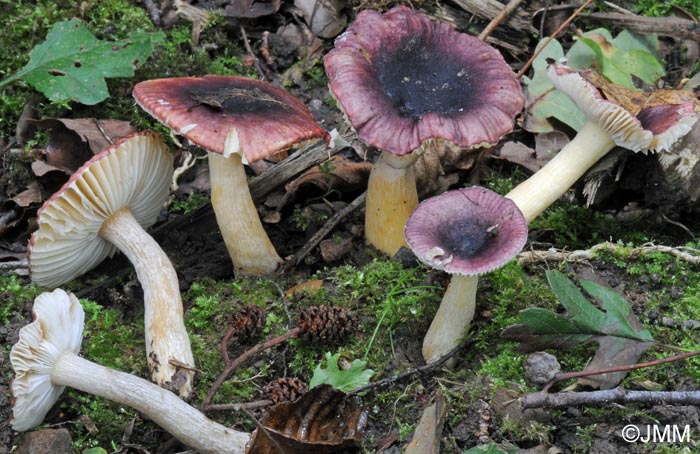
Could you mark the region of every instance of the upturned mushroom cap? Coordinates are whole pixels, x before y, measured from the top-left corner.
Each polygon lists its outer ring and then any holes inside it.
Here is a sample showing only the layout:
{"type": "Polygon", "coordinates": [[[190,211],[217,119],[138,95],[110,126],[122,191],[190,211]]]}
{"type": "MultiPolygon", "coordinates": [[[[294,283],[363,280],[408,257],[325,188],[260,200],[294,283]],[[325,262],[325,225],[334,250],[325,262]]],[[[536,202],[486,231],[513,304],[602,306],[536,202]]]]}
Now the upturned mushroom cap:
{"type": "Polygon", "coordinates": [[[638,114],[634,115],[621,105],[606,98],[603,93],[586,78],[591,70],[578,72],[562,64],[550,64],[547,69],[548,76],[555,87],[569,96],[590,121],[594,121],[607,132],[616,145],[635,151],[668,151],[671,145],[690,131],[698,118],[695,102],[660,105],[642,108],[638,114]]]}
{"type": "Polygon", "coordinates": [[[471,187],[457,190],[449,191],[421,202],[408,220],[405,227],[405,239],[419,260],[434,268],[453,274],[466,275],[479,275],[501,267],[515,256],[526,243],[528,232],[526,220],[514,202],[490,190],[479,187],[471,187]]]}
{"type": "Polygon", "coordinates": [[[316,122],[310,112],[300,100],[288,92],[269,83],[245,77],[208,75],[203,77],[191,77],[156,79],[138,83],[133,90],[134,99],[144,110],[174,131],[207,151],[224,154],[226,138],[233,129],[237,132],[238,146],[243,153],[244,162],[254,162],[299,143],[314,138],[328,138],[327,133],[316,122]]]}
{"type": "Polygon", "coordinates": [[[64,390],[64,386],[54,386],[51,381],[51,370],[56,359],[66,350],[78,354],[82,339],[84,312],[77,298],[72,294],[68,294],[60,288],[50,292],[43,293],[36,298],[33,309],[34,321],[20,330],[18,343],[11,348],[10,359],[15,375],[11,388],[14,399],[12,426],[14,430],[23,431],[39,425],[64,390]]]}
{"type": "Polygon", "coordinates": [[[335,41],[335,48],[326,55],[324,64],[330,81],[330,89],[363,141],[380,149],[399,155],[410,153],[429,138],[443,138],[463,148],[497,143],[502,136],[512,130],[515,116],[523,109],[524,100],[518,80],[501,55],[492,47],[469,35],[457,32],[448,25],[434,22],[426,15],[399,5],[384,14],[370,10],[361,11],[351,26],[335,41]]]}
{"type": "Polygon", "coordinates": [[[114,254],[116,247],[98,235],[103,222],[118,210],[128,207],[141,225],[146,229],[155,222],[168,193],[173,170],[173,160],[162,139],[157,133],[146,131],[128,136],[96,155],[75,172],[64,186],[44,203],[38,213],[38,230],[33,233],[29,242],[28,253],[32,281],[40,286],[54,287],[77,277],[94,267],[107,257],[114,254]]]}

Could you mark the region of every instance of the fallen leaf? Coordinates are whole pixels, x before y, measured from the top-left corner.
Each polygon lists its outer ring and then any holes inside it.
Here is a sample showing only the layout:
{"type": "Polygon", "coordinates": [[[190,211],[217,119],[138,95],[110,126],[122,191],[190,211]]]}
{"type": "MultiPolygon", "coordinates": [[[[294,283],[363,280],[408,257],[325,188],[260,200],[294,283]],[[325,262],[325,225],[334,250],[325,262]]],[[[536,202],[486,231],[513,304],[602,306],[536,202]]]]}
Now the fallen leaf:
{"type": "Polygon", "coordinates": [[[347,23],[347,18],[339,12],[345,7],[345,2],[338,0],[295,0],[293,5],[301,11],[306,23],[314,34],[325,39],[333,38],[342,32],[347,23]]]}
{"type": "Polygon", "coordinates": [[[224,8],[223,17],[244,18],[254,18],[271,15],[277,12],[281,6],[282,0],[261,1],[247,0],[233,0],[224,8]]]}
{"type": "Polygon", "coordinates": [[[326,192],[335,189],[346,191],[359,189],[365,187],[368,179],[371,168],[371,163],[367,162],[358,162],[352,161],[339,155],[335,155],[328,161],[318,165],[308,170],[298,177],[287,184],[284,188],[289,192],[296,192],[301,187],[308,184],[313,185],[326,192]]]}
{"type": "Polygon", "coordinates": [[[129,122],[118,120],[101,120],[89,118],[74,119],[60,118],[51,118],[31,122],[40,128],[49,130],[49,141],[45,151],[47,163],[56,167],[70,171],[71,173],[91,157],[107,148],[117,139],[138,131],[129,122]]]}
{"type": "Polygon", "coordinates": [[[532,172],[536,172],[541,168],[551,159],[551,155],[547,154],[543,156],[538,154],[535,150],[519,142],[506,142],[502,146],[498,155],[493,155],[494,158],[507,161],[521,166],[532,172]]]}
{"type": "Polygon", "coordinates": [[[292,298],[296,294],[306,292],[312,293],[316,292],[322,288],[324,284],[324,279],[315,279],[317,280],[308,281],[298,284],[290,288],[285,291],[285,298],[292,298]]]}
{"type": "Polygon", "coordinates": [[[329,385],[321,385],[311,390],[294,402],[280,404],[270,408],[268,412],[259,423],[252,436],[247,454],[334,454],[359,452],[364,429],[367,419],[367,413],[357,396],[351,396],[334,389],[329,385]]]}
{"type": "Polygon", "coordinates": [[[329,351],[325,355],[325,367],[321,364],[317,365],[309,385],[312,388],[322,384],[328,384],[341,391],[346,392],[350,392],[356,389],[367,385],[371,377],[375,372],[371,369],[365,369],[367,362],[362,360],[356,359],[351,362],[347,368],[340,368],[338,362],[340,355],[339,353],[332,355],[329,351]]]}
{"type": "Polygon", "coordinates": [[[425,409],[418,424],[410,443],[406,447],[405,454],[439,454],[440,450],[440,443],[445,416],[447,408],[445,400],[441,395],[437,395],[434,403],[425,409]]]}

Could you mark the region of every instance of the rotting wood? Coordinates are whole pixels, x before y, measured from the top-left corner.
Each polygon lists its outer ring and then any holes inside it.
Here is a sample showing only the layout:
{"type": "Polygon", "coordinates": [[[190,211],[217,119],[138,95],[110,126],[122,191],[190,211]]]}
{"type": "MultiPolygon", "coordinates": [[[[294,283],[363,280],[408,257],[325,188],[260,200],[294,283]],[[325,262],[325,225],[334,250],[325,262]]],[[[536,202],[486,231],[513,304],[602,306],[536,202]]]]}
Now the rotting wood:
{"type": "Polygon", "coordinates": [[[597,23],[604,22],[628,29],[635,32],[643,34],[656,34],[681,39],[700,40],[700,22],[674,17],[648,17],[618,13],[589,13],[580,15],[579,19],[597,23]]]}
{"type": "MultiPolygon", "coordinates": [[[[488,20],[492,20],[500,14],[505,5],[496,0],[453,0],[454,3],[466,11],[480,17],[488,20]]],[[[531,23],[529,15],[524,11],[520,10],[516,10],[511,13],[507,19],[503,21],[503,25],[516,30],[525,31],[528,33],[535,33],[536,30],[531,23]]]]}

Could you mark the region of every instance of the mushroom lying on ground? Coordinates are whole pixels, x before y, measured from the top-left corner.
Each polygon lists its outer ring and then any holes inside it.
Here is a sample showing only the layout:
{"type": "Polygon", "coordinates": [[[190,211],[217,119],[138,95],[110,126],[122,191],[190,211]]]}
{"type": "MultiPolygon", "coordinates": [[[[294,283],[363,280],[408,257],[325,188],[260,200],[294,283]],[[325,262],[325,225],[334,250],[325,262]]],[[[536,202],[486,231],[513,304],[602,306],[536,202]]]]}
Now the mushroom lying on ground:
{"type": "Polygon", "coordinates": [[[50,293],[43,293],[36,298],[33,309],[34,321],[20,330],[19,339],[10,352],[10,361],[16,374],[11,387],[14,400],[12,426],[14,430],[25,431],[39,425],[67,386],[134,408],[145,415],[186,445],[202,453],[221,454],[243,454],[250,434],[233,430],[210,420],[170,392],[141,378],[96,364],[78,356],[83,332],[84,312],[77,298],[61,289],[57,289],[50,293]]]}
{"type": "Polygon", "coordinates": [[[266,82],[238,76],[205,76],[149,80],[136,85],[132,93],[138,104],[152,116],[208,152],[212,204],[222,236],[233,262],[236,275],[262,275],[274,272],[282,261],[264,230],[248,188],[244,164],[254,162],[313,138],[328,138],[327,133],[318,125],[305,105],[291,94],[266,82]]]}
{"type": "Polygon", "coordinates": [[[440,139],[464,148],[494,145],[505,134],[512,130],[515,117],[525,104],[517,78],[498,51],[474,37],[454,31],[449,25],[435,22],[421,13],[399,5],[383,15],[370,9],[360,12],[351,26],[335,41],[335,48],[326,55],[324,63],[332,93],[362,141],[383,151],[371,170],[366,203],[365,235],[370,244],[391,256],[404,244],[403,231],[406,220],[418,203],[413,165],[425,140],[440,139]]]}
{"type": "Polygon", "coordinates": [[[474,316],[478,275],[501,267],[514,257],[526,243],[528,233],[527,224],[522,214],[514,202],[487,189],[479,187],[471,187],[443,193],[422,201],[406,222],[405,233],[406,240],[418,259],[435,269],[446,271],[453,276],[423,342],[423,356],[427,363],[434,362],[457,346],[474,316]]]}
{"type": "Polygon", "coordinates": [[[192,390],[193,371],[170,364],[172,359],[179,365],[194,367],[194,361],[183,317],[183,307],[176,273],[169,259],[155,241],[144,229],[155,222],[167,195],[173,171],[173,159],[159,135],[148,131],[128,136],[95,156],[73,174],[68,182],[56,193],[48,199],[38,212],[38,230],[32,234],[28,248],[31,278],[35,284],[47,287],[56,287],[81,275],[95,266],[118,249],[126,255],[133,265],[144,293],[144,317],[147,358],[152,380],[162,386],[176,390],[185,398],[192,390]]]}
{"type": "Polygon", "coordinates": [[[561,150],[541,169],[505,196],[515,201],[529,223],[561,196],[594,164],[616,145],[635,151],[667,151],[676,140],[689,132],[697,120],[696,101],[690,101],[677,104],[662,103],[649,107],[639,106],[632,112],[620,104],[609,99],[605,94],[589,81],[597,74],[589,70],[579,73],[561,64],[552,64],[547,69],[547,73],[554,86],[569,96],[589,120],[572,141],[561,150]]]}

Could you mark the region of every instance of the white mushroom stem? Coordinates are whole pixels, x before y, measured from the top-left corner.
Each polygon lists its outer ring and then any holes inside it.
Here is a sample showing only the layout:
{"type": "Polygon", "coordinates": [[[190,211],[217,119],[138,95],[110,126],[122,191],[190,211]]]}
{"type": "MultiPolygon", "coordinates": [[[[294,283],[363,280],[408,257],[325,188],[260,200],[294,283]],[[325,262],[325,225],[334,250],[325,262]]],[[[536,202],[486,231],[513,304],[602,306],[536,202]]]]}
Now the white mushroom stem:
{"type": "Polygon", "coordinates": [[[454,274],[452,277],[438,309],[424,338],[422,350],[423,357],[427,363],[432,363],[451,351],[459,344],[459,340],[464,336],[475,314],[476,295],[478,276],[466,276],[454,274]]]}
{"type": "Polygon", "coordinates": [[[56,386],[66,386],[107,399],[133,408],[145,415],[184,444],[202,453],[213,454],[243,454],[249,438],[249,434],[233,430],[206,418],[203,414],[180,399],[172,393],[136,376],[99,365],[80,357],[69,350],[65,350],[55,361],[51,370],[51,383],[56,386]]]}
{"type": "Polygon", "coordinates": [[[219,228],[234,265],[235,275],[263,275],[273,273],[282,261],[266,233],[263,227],[249,190],[247,178],[240,154],[234,153],[227,157],[216,153],[208,152],[210,174],[211,200],[219,228]]]}
{"type": "Polygon", "coordinates": [[[384,150],[373,166],[369,177],[366,201],[365,228],[365,234],[366,240],[380,251],[392,256],[403,246],[407,246],[404,236],[404,227],[408,218],[418,204],[418,198],[415,178],[414,163],[420,155],[416,152],[401,156],[396,156],[384,150]]]}
{"type": "Polygon", "coordinates": [[[601,128],[597,123],[590,121],[580,130],[573,140],[561,150],[543,167],[529,178],[509,192],[505,197],[512,199],[522,212],[528,223],[532,221],[567,191],[592,166],[613,148],[615,144],[606,131],[601,128]]]}
{"type": "Polygon", "coordinates": [[[145,232],[127,207],[117,211],[104,222],[99,233],[101,237],[113,244],[126,255],[133,265],[144,293],[146,351],[152,380],[160,386],[176,390],[183,397],[188,397],[192,390],[193,371],[179,368],[169,362],[174,359],[177,364],[195,367],[189,337],[184,324],[183,309],[177,276],[171,262],[153,238],[145,232]]]}

